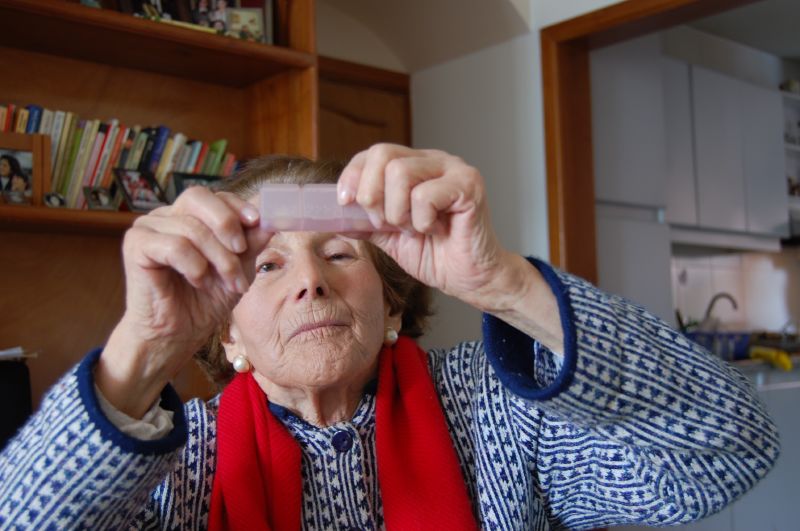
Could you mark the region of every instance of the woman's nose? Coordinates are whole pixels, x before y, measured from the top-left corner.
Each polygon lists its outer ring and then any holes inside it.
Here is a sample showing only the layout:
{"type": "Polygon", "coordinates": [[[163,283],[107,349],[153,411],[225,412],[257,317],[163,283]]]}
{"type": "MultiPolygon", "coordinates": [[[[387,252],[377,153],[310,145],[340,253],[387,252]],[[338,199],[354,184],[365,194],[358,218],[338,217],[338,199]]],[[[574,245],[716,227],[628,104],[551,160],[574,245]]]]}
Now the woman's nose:
{"type": "Polygon", "coordinates": [[[314,299],[328,296],[329,288],[324,278],[324,274],[320,269],[319,265],[312,260],[307,263],[300,265],[297,278],[296,293],[295,297],[297,301],[301,301],[305,299],[314,299]]]}

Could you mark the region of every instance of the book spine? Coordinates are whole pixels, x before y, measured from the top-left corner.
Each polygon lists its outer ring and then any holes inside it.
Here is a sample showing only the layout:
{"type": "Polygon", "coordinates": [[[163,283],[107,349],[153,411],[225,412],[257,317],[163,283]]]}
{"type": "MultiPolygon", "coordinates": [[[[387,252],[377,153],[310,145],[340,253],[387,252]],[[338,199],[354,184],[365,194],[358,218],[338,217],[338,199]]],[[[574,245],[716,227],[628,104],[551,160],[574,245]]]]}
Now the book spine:
{"type": "Polygon", "coordinates": [[[147,172],[149,167],[149,163],[156,140],[156,128],[147,128],[147,136],[145,140],[144,146],[136,168],[137,169],[142,172],[147,172]]]}
{"type": "Polygon", "coordinates": [[[29,111],[25,108],[21,107],[17,109],[17,114],[14,128],[14,132],[23,134],[25,133],[29,117],[29,111]]]}
{"type": "Polygon", "coordinates": [[[105,172],[106,167],[108,166],[112,150],[119,132],[118,120],[114,119],[109,123],[109,127],[101,149],[98,162],[94,170],[90,180],[89,186],[98,186],[105,172]]]}
{"type": "Polygon", "coordinates": [[[235,163],[235,156],[231,153],[226,153],[220,172],[220,177],[227,178],[231,176],[235,163]]]}
{"type": "Polygon", "coordinates": [[[16,106],[10,103],[7,107],[7,111],[6,120],[3,126],[3,132],[12,132],[15,124],[14,120],[15,116],[16,106]]]}
{"type": "Polygon", "coordinates": [[[164,164],[160,169],[158,174],[159,182],[163,187],[166,186],[170,174],[176,167],[181,149],[184,145],[185,147],[186,137],[183,133],[177,133],[172,140],[169,152],[165,151],[164,158],[164,164]]]}
{"type": "MultiPolygon", "coordinates": [[[[41,134],[51,135],[53,126],[54,112],[49,109],[44,108],[42,111],[40,124],[38,129],[38,133],[41,134]]],[[[53,141],[51,136],[51,146],[53,141]]]]}
{"type": "Polygon", "coordinates": [[[99,185],[106,188],[110,187],[113,180],[113,170],[119,166],[119,160],[123,144],[129,134],[130,128],[120,125],[109,158],[108,164],[103,173],[99,185]]]}
{"type": "Polygon", "coordinates": [[[37,133],[40,125],[42,114],[42,107],[35,105],[27,105],[26,108],[28,112],[28,120],[24,132],[27,134],[33,134],[37,133]]]}
{"type": "Polygon", "coordinates": [[[71,181],[70,180],[80,146],[87,124],[87,120],[80,120],[76,126],[74,133],[70,139],[71,144],[67,147],[68,151],[59,181],[59,188],[58,192],[66,199],[71,181]]]}
{"type": "Polygon", "coordinates": [[[70,208],[76,208],[78,203],[78,199],[81,194],[81,189],[83,182],[83,176],[99,127],[99,120],[88,120],[84,132],[70,179],[66,205],[70,208]]]}
{"type": "Polygon", "coordinates": [[[121,151],[119,160],[116,167],[127,169],[128,160],[136,138],[140,130],[140,126],[136,125],[131,128],[128,132],[127,137],[123,139],[123,145],[121,151]]]}
{"type": "Polygon", "coordinates": [[[209,149],[209,145],[207,143],[203,142],[196,162],[192,171],[196,174],[200,174],[202,172],[203,166],[207,157],[209,149]]]}
{"type": "MultiPolygon", "coordinates": [[[[92,144],[90,151],[81,180],[81,189],[86,186],[90,185],[91,178],[94,171],[99,160],[100,154],[107,132],[107,127],[104,123],[101,127],[105,126],[105,131],[99,129],[92,144]]],[[[85,208],[85,197],[83,193],[79,193],[76,199],[76,207],[80,209],[85,208]]]]}
{"type": "Polygon", "coordinates": [[[133,145],[130,150],[126,164],[126,169],[133,170],[137,170],[149,135],[150,128],[144,128],[137,133],[133,145]]]}
{"type": "Polygon", "coordinates": [[[68,153],[69,146],[71,146],[71,141],[74,135],[77,124],[77,117],[72,113],[65,113],[62,129],[58,143],[58,147],[56,155],[56,161],[53,172],[52,192],[60,192],[60,186],[63,175],[63,170],[68,153]]]}
{"type": "Polygon", "coordinates": [[[159,126],[156,131],[151,154],[147,162],[146,170],[152,174],[155,175],[164,152],[171,130],[164,126],[159,126]]]}
{"type": "Polygon", "coordinates": [[[191,143],[191,151],[190,153],[183,171],[187,173],[192,173],[196,164],[203,142],[196,140],[191,143]]]}

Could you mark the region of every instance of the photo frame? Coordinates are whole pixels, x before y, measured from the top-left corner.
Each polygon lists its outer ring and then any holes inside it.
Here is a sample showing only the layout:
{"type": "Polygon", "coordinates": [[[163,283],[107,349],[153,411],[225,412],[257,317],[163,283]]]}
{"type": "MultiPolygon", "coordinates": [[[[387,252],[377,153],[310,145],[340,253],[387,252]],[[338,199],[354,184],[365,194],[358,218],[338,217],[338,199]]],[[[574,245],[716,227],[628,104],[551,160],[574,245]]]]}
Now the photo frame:
{"type": "Polygon", "coordinates": [[[198,174],[180,173],[174,172],[172,175],[172,180],[174,185],[175,197],[191,186],[203,186],[212,190],[216,190],[222,183],[222,179],[218,176],[198,174]]]}
{"type": "Polygon", "coordinates": [[[229,8],[226,10],[227,14],[226,33],[231,36],[246,40],[258,42],[266,42],[266,32],[264,10],[260,8],[246,7],[248,8],[229,8]]]}
{"type": "Polygon", "coordinates": [[[135,170],[116,168],[114,171],[114,175],[118,189],[130,210],[136,212],[147,212],[154,209],[168,204],[163,191],[159,186],[152,174],[135,170]]]}
{"type": "Polygon", "coordinates": [[[42,192],[45,185],[49,186],[50,160],[50,135],[12,133],[2,132],[0,136],[0,203],[11,205],[25,205],[42,206],[42,192]]]}
{"type": "Polygon", "coordinates": [[[119,196],[115,193],[117,186],[112,186],[111,189],[97,186],[93,187],[86,186],[82,188],[88,209],[93,210],[110,210],[114,211],[118,210],[119,204],[119,196]]]}

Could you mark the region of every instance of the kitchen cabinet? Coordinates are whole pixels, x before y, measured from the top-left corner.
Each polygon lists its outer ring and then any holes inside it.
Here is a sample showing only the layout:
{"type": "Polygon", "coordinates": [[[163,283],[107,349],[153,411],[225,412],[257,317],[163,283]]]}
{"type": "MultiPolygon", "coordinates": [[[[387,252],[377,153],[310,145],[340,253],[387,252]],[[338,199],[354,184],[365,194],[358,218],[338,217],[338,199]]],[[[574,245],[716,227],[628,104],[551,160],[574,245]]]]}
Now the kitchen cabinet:
{"type": "Polygon", "coordinates": [[[592,51],[590,56],[595,196],[598,201],[656,207],[665,206],[665,144],[662,76],[658,59],[661,55],[660,38],[655,34],[592,51]]]}
{"type": "Polygon", "coordinates": [[[742,110],[740,104],[740,82],[716,72],[693,66],[691,80],[693,106],[698,212],[698,225],[705,228],[746,231],[746,217],[744,188],[744,168],[742,158],[742,110]]]}
{"type": "MultiPolygon", "coordinates": [[[[664,57],[662,61],[668,181],[666,221],[681,227],[777,239],[788,235],[788,222],[782,132],[783,128],[782,100],[779,92],[754,85],[710,70],[664,57]]],[[[742,240],[746,246],[748,241],[758,246],[758,240],[742,240]]]]}
{"type": "Polygon", "coordinates": [[[690,68],[688,63],[664,56],[661,60],[663,83],[665,140],[666,146],[666,203],[665,218],[667,222],[685,225],[697,225],[697,199],[694,166],[691,97],[690,68]]]}

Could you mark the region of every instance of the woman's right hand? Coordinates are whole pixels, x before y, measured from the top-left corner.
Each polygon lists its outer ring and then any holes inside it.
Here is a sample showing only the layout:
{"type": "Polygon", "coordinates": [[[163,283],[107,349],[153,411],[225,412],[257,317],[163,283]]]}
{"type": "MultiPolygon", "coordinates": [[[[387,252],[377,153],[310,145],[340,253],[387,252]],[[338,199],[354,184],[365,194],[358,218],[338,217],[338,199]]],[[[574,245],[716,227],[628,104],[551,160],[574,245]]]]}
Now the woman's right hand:
{"type": "Polygon", "coordinates": [[[126,280],[126,311],[113,331],[96,367],[95,381],[103,394],[116,408],[135,418],[141,418],[157,399],[162,389],[202,345],[219,324],[224,321],[252,281],[256,254],[265,246],[271,235],[260,229],[258,211],[253,205],[230,193],[214,193],[203,187],[192,187],[180,195],[173,205],[157,209],[138,219],[125,235],[123,246],[123,258],[126,280]]]}

